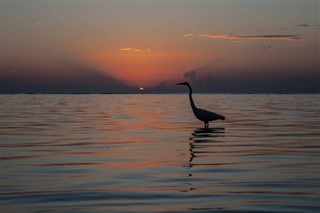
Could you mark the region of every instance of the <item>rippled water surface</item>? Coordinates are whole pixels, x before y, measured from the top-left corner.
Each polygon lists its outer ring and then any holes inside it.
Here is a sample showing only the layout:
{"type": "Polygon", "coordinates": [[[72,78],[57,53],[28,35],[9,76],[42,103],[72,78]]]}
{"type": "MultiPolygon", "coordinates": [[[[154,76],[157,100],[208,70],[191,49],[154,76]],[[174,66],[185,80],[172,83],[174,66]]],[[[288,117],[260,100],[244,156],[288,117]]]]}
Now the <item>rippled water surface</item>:
{"type": "Polygon", "coordinates": [[[208,130],[202,129],[203,123],[195,119],[191,110],[187,94],[178,95],[1,95],[1,212],[202,212],[262,212],[320,212],[320,113],[320,95],[226,95],[194,94],[194,100],[199,107],[214,111],[225,116],[227,120],[211,123],[208,130]]]}

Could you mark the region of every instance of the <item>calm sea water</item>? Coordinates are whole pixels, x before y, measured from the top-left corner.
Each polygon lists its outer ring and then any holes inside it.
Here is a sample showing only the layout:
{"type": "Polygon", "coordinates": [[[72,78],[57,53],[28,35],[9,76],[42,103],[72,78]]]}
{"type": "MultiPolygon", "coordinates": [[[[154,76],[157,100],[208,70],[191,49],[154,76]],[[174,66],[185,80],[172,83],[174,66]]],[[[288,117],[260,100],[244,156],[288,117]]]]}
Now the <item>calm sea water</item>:
{"type": "Polygon", "coordinates": [[[171,212],[320,212],[320,95],[231,95],[195,94],[194,98],[198,107],[209,109],[225,116],[227,120],[210,123],[210,130],[204,131],[202,123],[193,117],[187,94],[178,95],[1,95],[1,212],[171,212]]]}

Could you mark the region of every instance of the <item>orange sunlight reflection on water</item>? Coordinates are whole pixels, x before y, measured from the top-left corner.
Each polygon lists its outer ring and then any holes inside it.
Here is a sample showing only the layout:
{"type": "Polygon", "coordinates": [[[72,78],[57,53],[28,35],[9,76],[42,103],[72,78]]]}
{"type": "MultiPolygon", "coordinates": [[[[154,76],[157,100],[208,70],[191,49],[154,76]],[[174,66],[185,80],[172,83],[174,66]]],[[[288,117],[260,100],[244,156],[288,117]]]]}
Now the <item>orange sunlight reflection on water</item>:
{"type": "Polygon", "coordinates": [[[225,116],[227,120],[213,122],[207,130],[203,129],[203,124],[193,117],[187,94],[175,95],[4,95],[1,99],[1,121],[2,125],[1,147],[2,209],[7,212],[35,211],[78,212],[126,212],[130,211],[141,212],[180,212],[225,210],[230,211],[258,211],[291,212],[304,211],[317,212],[319,205],[319,136],[319,95],[233,95],[195,94],[195,102],[200,107],[212,110],[225,116]]]}

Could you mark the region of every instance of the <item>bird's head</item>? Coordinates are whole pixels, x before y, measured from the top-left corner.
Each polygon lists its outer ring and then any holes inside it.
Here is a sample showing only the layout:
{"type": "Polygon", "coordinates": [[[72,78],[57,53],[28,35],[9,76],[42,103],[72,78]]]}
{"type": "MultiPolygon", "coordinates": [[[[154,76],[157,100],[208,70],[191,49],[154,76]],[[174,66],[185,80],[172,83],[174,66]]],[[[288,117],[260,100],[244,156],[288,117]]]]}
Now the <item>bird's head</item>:
{"type": "Polygon", "coordinates": [[[188,82],[184,82],[180,83],[175,84],[177,85],[183,85],[190,86],[188,82]]]}

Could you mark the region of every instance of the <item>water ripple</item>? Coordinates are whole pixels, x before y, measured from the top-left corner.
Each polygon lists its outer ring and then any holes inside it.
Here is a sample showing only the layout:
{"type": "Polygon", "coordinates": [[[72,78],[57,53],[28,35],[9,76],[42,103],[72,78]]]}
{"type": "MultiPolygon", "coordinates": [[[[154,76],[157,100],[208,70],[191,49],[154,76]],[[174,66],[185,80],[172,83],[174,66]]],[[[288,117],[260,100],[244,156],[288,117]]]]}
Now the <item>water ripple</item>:
{"type": "Polygon", "coordinates": [[[203,108],[212,109],[227,117],[225,121],[212,123],[209,129],[198,128],[204,125],[193,117],[187,95],[1,95],[1,193],[1,211],[8,212],[214,212],[320,212],[320,158],[319,153],[320,123],[320,95],[195,95],[195,102],[203,108]]]}

